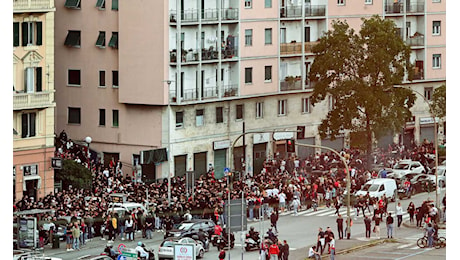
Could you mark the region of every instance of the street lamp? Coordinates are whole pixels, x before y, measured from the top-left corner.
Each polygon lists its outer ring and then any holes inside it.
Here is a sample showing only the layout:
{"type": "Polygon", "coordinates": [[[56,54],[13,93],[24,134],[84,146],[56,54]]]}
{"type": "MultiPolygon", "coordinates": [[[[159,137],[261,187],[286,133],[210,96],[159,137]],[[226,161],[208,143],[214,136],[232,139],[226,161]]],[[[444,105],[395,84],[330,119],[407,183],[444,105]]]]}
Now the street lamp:
{"type": "Polygon", "coordinates": [[[438,180],[438,134],[437,123],[435,115],[431,104],[423,94],[408,87],[402,86],[393,86],[396,88],[401,88],[410,90],[414,93],[422,97],[423,101],[428,104],[430,115],[432,118],[434,126],[434,138],[435,158],[435,183],[436,203],[436,208],[439,208],[439,193],[438,195],[439,190],[438,185],[439,185],[438,180]]]}
{"type": "Polygon", "coordinates": [[[168,185],[167,189],[168,195],[168,205],[172,204],[171,203],[171,165],[172,161],[171,144],[171,114],[170,99],[169,94],[170,86],[173,81],[171,80],[166,80],[162,82],[166,82],[168,87],[167,89],[168,97],[167,103],[168,123],[168,174],[168,185]]]}
{"type": "Polygon", "coordinates": [[[92,141],[92,138],[90,136],[86,136],[88,137],[85,137],[85,142],[87,145],[87,158],[88,168],[90,168],[90,145],[92,141]]]}

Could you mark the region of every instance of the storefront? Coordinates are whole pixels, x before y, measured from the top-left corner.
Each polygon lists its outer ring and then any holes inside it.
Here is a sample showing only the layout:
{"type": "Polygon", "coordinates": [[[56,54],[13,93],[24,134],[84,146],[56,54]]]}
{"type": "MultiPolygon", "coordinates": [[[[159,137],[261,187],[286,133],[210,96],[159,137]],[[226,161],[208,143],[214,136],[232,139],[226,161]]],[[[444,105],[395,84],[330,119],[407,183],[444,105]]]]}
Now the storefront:
{"type": "MultiPolygon", "coordinates": [[[[418,120],[420,120],[420,137],[419,142],[420,144],[424,142],[424,140],[427,140],[429,142],[433,142],[434,140],[435,135],[434,130],[435,132],[434,126],[434,122],[432,117],[422,117],[418,120]]],[[[437,117],[436,120],[437,121],[438,121],[437,117]]]]}
{"type": "Polygon", "coordinates": [[[263,165],[266,158],[266,155],[267,145],[269,141],[270,135],[269,133],[259,133],[253,135],[253,174],[257,174],[260,173],[263,168],[263,165]]]}
{"type": "MultiPolygon", "coordinates": [[[[303,159],[308,157],[308,156],[316,154],[315,153],[315,148],[302,146],[297,146],[297,154],[299,158],[303,159]]],[[[312,137],[308,138],[302,139],[298,139],[295,141],[299,144],[306,144],[315,145],[315,137],[312,137]]]]}
{"type": "Polygon", "coordinates": [[[341,137],[336,137],[336,139],[334,140],[326,139],[322,139],[321,142],[321,146],[325,146],[326,147],[331,148],[337,151],[341,151],[344,147],[344,138],[343,136],[341,137]]]}

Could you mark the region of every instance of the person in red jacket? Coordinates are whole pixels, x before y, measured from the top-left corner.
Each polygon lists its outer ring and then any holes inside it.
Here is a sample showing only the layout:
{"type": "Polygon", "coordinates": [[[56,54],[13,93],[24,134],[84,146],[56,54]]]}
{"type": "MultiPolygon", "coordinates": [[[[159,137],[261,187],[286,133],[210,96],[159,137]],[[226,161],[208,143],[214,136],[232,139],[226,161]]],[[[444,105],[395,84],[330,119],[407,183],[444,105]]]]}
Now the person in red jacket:
{"type": "Polygon", "coordinates": [[[223,230],[221,226],[220,227],[219,223],[217,223],[214,228],[214,234],[217,235],[221,235],[221,234],[223,230]]]}
{"type": "Polygon", "coordinates": [[[269,251],[269,256],[270,260],[278,260],[278,256],[280,251],[278,246],[276,244],[272,244],[271,246],[270,244],[269,251]]]}

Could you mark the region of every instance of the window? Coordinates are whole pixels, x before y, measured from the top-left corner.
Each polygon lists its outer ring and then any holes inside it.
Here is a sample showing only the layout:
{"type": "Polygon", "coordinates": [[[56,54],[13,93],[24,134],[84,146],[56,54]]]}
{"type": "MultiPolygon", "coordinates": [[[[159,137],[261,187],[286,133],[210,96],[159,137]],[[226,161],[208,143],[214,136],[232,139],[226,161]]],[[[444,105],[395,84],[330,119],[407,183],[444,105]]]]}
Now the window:
{"type": "Polygon", "coordinates": [[[64,45],[66,46],[73,47],[80,47],[81,41],[81,31],[73,31],[69,30],[66,38],[65,41],[64,45]]]}
{"type": "Polygon", "coordinates": [[[238,104],[240,105],[236,105],[236,120],[242,120],[244,116],[244,110],[243,112],[244,106],[243,104],[238,104]]]}
{"type": "Polygon", "coordinates": [[[99,35],[96,42],[96,46],[100,48],[105,48],[105,31],[101,31],[100,30],[99,35]]]}
{"type": "Polygon", "coordinates": [[[109,42],[108,46],[116,49],[118,48],[118,32],[112,32],[112,36],[109,42]]]}
{"type": "Polygon", "coordinates": [[[345,0],[337,0],[337,5],[345,5],[345,0]]]}
{"type": "Polygon", "coordinates": [[[196,126],[202,126],[204,123],[204,109],[197,109],[196,112],[196,126]]]}
{"type": "Polygon", "coordinates": [[[99,109],[99,126],[104,126],[106,125],[105,110],[106,109],[99,109]]]}
{"type": "Polygon", "coordinates": [[[266,81],[270,81],[271,83],[272,77],[272,66],[265,66],[265,76],[264,80],[266,81]]]}
{"type": "Polygon", "coordinates": [[[249,84],[252,83],[252,68],[245,68],[245,83],[249,84]]]}
{"type": "Polygon", "coordinates": [[[216,123],[223,123],[223,107],[216,107],[216,123]]]}
{"type": "Polygon", "coordinates": [[[22,116],[22,130],[21,137],[24,138],[36,136],[36,113],[23,113],[22,116]]]}
{"type": "Polygon", "coordinates": [[[441,21],[433,21],[432,26],[433,26],[432,31],[433,29],[432,34],[435,35],[440,35],[441,33],[441,21]]]}
{"type": "Polygon", "coordinates": [[[23,168],[23,175],[26,176],[35,176],[39,175],[38,170],[39,169],[37,164],[33,164],[35,165],[24,165],[23,168]]]}
{"type": "Polygon", "coordinates": [[[42,22],[23,22],[22,25],[22,46],[38,45],[42,45],[42,22]]]}
{"type": "Polygon", "coordinates": [[[245,0],[245,8],[252,8],[252,0],[245,0]]]}
{"type": "Polygon", "coordinates": [[[105,71],[99,71],[99,87],[104,87],[106,86],[105,79],[105,71]]]}
{"type": "Polygon", "coordinates": [[[118,0],[112,0],[112,10],[118,10],[118,0]]]}
{"type": "Polygon", "coordinates": [[[181,110],[180,112],[176,112],[176,128],[183,127],[183,113],[181,110]]]}
{"type": "Polygon", "coordinates": [[[263,102],[257,102],[256,105],[256,118],[263,118],[263,102]]]}
{"type": "Polygon", "coordinates": [[[81,1],[79,0],[66,0],[65,4],[64,5],[65,7],[73,9],[80,9],[81,7],[81,1]]]}
{"type": "Polygon", "coordinates": [[[334,109],[335,103],[335,98],[332,96],[328,96],[328,111],[332,111],[334,109]]]}
{"type": "Polygon", "coordinates": [[[41,92],[42,90],[42,68],[40,67],[29,67],[25,69],[24,78],[24,84],[25,84],[24,88],[27,93],[41,92]]]}
{"type": "Polygon", "coordinates": [[[13,45],[14,47],[19,46],[20,37],[19,34],[19,22],[13,22],[13,45]]]}
{"type": "Polygon", "coordinates": [[[112,87],[114,88],[118,88],[119,84],[119,76],[118,71],[112,71],[112,87]]]}
{"type": "Polygon", "coordinates": [[[373,2],[373,0],[365,0],[365,4],[372,4],[373,2]]]}
{"type": "Polygon", "coordinates": [[[266,28],[265,31],[265,44],[268,45],[272,44],[272,29],[270,28],[266,28]]]}
{"type": "Polygon", "coordinates": [[[432,59],[432,68],[436,69],[441,68],[441,54],[433,54],[432,59]]]}
{"type": "Polygon", "coordinates": [[[431,2],[436,3],[440,3],[442,1],[440,0],[434,0],[431,2]]]}
{"type": "Polygon", "coordinates": [[[302,113],[310,113],[311,111],[311,106],[310,99],[308,98],[302,98],[302,113]]]}
{"type": "Polygon", "coordinates": [[[246,29],[245,32],[245,46],[252,46],[252,29],[246,29]]]}
{"type": "Polygon", "coordinates": [[[97,7],[101,10],[105,9],[105,0],[97,0],[96,7],[97,7]]]}
{"type": "Polygon", "coordinates": [[[265,0],[265,8],[272,8],[272,0],[265,0]]]}
{"type": "Polygon", "coordinates": [[[114,127],[118,127],[119,125],[119,110],[112,110],[112,126],[114,127]]]}
{"type": "Polygon", "coordinates": [[[424,96],[426,99],[426,100],[430,101],[432,98],[433,91],[433,87],[425,87],[424,90],[424,96]]]}
{"type": "Polygon", "coordinates": [[[73,70],[69,69],[68,72],[68,85],[72,85],[79,86],[81,85],[81,74],[80,70],[73,70]]]}
{"type": "Polygon", "coordinates": [[[81,113],[80,108],[70,107],[68,109],[68,124],[80,124],[81,122],[81,113]]]}
{"type": "Polygon", "coordinates": [[[278,103],[278,116],[285,116],[287,112],[287,100],[279,100],[278,103]]]}

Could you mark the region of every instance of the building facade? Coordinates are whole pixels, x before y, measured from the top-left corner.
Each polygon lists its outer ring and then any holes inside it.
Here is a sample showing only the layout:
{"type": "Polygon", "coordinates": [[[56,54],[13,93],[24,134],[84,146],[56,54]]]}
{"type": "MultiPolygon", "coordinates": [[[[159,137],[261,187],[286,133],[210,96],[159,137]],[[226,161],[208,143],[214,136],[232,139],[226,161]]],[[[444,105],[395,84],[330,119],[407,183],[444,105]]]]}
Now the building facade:
{"type": "MultiPolygon", "coordinates": [[[[91,146],[107,163],[112,156],[122,160],[124,174],[132,174],[143,150],[167,148],[167,161],[157,163],[149,168],[143,167],[144,175],[149,174],[151,179],[165,178],[169,175],[182,176],[189,170],[202,175],[211,165],[219,176],[232,158],[240,169],[244,160],[247,173],[259,172],[265,158],[286,155],[286,139],[295,139],[300,143],[323,145],[339,149],[350,146],[347,134],[333,141],[319,138],[317,127],[333,104],[333,98],[311,107],[309,98],[314,87],[308,80],[309,69],[314,59],[312,48],[335,19],[345,20],[358,31],[363,18],[376,14],[395,21],[403,39],[412,47],[411,62],[415,64],[416,80],[404,84],[421,93],[429,100],[435,88],[445,83],[445,1],[342,0],[243,0],[209,1],[205,0],[133,1],[99,0],[91,3],[75,0],[60,0],[56,5],[56,45],[57,131],[65,129],[71,138],[83,140],[85,136],[92,136],[91,146]],[[238,139],[231,154],[233,143],[244,131],[258,132],[238,139]],[[277,133],[274,138],[273,133],[277,131],[291,132],[303,128],[303,134],[277,133]]],[[[415,119],[400,133],[391,133],[379,143],[398,141],[393,137],[412,138],[417,144],[424,139],[433,140],[434,131],[427,105],[420,97],[414,108],[415,119]]],[[[301,158],[315,151],[307,148],[295,151],[301,158]]]]}
{"type": "Polygon", "coordinates": [[[54,191],[54,171],[51,166],[51,159],[54,153],[55,106],[54,97],[54,21],[55,9],[53,0],[41,0],[37,1],[23,0],[15,0],[13,4],[13,179],[14,201],[19,200],[24,196],[33,197],[37,200],[54,191]]]}

